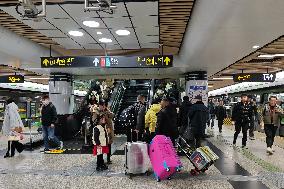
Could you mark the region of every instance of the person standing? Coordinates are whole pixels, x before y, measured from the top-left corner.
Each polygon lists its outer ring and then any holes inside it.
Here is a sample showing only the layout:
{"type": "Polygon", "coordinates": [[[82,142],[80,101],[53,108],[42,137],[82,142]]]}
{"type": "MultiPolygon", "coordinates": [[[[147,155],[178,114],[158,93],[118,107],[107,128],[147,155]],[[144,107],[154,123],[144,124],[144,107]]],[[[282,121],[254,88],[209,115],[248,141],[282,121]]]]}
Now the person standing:
{"type": "Polygon", "coordinates": [[[181,125],[179,125],[182,131],[187,125],[188,123],[188,114],[189,110],[192,105],[193,104],[189,101],[189,97],[188,96],[184,96],[183,99],[183,101],[180,108],[179,113],[179,124],[181,125]]]}
{"type": "Polygon", "coordinates": [[[150,141],[154,138],[156,129],[157,119],[157,114],[161,109],[161,105],[159,104],[159,100],[155,99],[154,98],[153,103],[147,112],[145,116],[145,128],[147,133],[149,133],[149,137],[150,136],[148,141],[150,141]]]}
{"type": "Polygon", "coordinates": [[[142,135],[145,127],[145,120],[146,108],[145,103],[146,99],[145,96],[141,95],[138,95],[136,103],[127,108],[128,110],[128,114],[132,114],[131,115],[127,115],[128,119],[127,121],[129,122],[133,122],[134,123],[129,123],[130,127],[127,128],[127,141],[130,142],[134,142],[138,141],[142,139],[142,135]]]}
{"type": "Polygon", "coordinates": [[[191,106],[188,113],[188,127],[192,127],[192,130],[194,139],[195,147],[197,148],[201,147],[202,139],[205,137],[206,123],[208,119],[209,111],[202,101],[202,96],[199,95],[195,97],[196,103],[191,106]]]}
{"type": "Polygon", "coordinates": [[[18,149],[16,148],[20,145],[18,141],[22,138],[21,137],[20,133],[21,133],[23,129],[23,124],[20,116],[18,112],[18,107],[14,102],[14,100],[10,98],[10,99],[7,100],[7,103],[6,108],[4,114],[3,129],[2,127],[3,133],[4,135],[8,137],[8,149],[4,157],[5,158],[9,157],[13,157],[15,154],[15,148],[20,153],[24,150],[22,149],[18,149]],[[10,152],[11,150],[11,154],[10,152]]]}
{"type": "Polygon", "coordinates": [[[114,140],[114,128],[113,123],[114,113],[109,110],[107,106],[107,102],[103,100],[102,99],[99,103],[99,114],[104,116],[105,118],[105,129],[107,133],[108,139],[108,145],[109,153],[107,155],[107,164],[111,164],[112,163],[110,157],[111,159],[111,146],[114,140]]]}
{"type": "Polygon", "coordinates": [[[236,141],[240,132],[242,131],[243,135],[242,142],[242,148],[248,148],[246,147],[247,139],[247,132],[249,128],[252,115],[252,109],[249,103],[248,102],[248,98],[246,94],[242,94],[241,97],[241,102],[237,103],[234,107],[232,113],[232,124],[235,125],[235,132],[233,142],[234,147],[236,145],[236,141]]]}
{"type": "Polygon", "coordinates": [[[226,115],[226,108],[224,107],[224,103],[221,99],[219,102],[219,104],[216,108],[216,115],[218,122],[219,133],[222,133],[222,128],[224,120],[227,116],[226,115]]]}
{"type": "Polygon", "coordinates": [[[280,121],[282,116],[284,115],[284,111],[283,110],[280,106],[277,105],[277,97],[275,96],[271,96],[269,99],[269,103],[265,105],[262,114],[263,118],[261,124],[263,128],[264,125],[264,130],[266,135],[267,153],[268,153],[271,155],[272,155],[274,151],[272,145],[273,147],[274,140],[276,133],[276,132],[280,125],[280,121]]]}
{"type": "Polygon", "coordinates": [[[161,109],[157,115],[156,134],[159,135],[164,135],[171,138],[173,145],[175,145],[175,140],[178,136],[177,119],[177,113],[176,108],[170,103],[171,99],[167,98],[164,98],[161,102],[161,109]]]}
{"type": "Polygon", "coordinates": [[[49,95],[48,97],[47,95],[42,97],[42,103],[43,105],[41,111],[41,117],[43,133],[44,147],[44,151],[49,151],[49,140],[53,141],[58,147],[60,149],[64,148],[63,147],[63,142],[58,139],[55,135],[54,133],[55,131],[55,123],[57,119],[57,114],[55,106],[50,102],[49,95]]]}

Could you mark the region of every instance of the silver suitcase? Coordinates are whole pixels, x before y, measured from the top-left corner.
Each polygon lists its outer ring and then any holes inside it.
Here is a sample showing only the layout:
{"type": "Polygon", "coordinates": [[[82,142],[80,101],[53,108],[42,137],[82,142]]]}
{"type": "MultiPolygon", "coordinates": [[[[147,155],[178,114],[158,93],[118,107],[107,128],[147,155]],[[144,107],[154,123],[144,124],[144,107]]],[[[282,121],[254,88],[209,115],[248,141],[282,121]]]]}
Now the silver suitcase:
{"type": "Polygon", "coordinates": [[[148,175],[149,166],[150,162],[148,154],[148,144],[144,142],[127,142],[125,148],[125,174],[131,176],[142,174],[146,174],[148,175]]]}

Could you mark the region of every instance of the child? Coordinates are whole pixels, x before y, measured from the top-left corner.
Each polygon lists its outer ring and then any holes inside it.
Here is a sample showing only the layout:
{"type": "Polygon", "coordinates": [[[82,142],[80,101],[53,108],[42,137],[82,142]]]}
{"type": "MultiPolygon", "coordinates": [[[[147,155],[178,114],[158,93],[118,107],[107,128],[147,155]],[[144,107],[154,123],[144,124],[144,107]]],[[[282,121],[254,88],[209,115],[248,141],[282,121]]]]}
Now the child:
{"type": "Polygon", "coordinates": [[[108,139],[106,129],[105,131],[106,117],[103,115],[98,115],[97,119],[97,123],[94,125],[96,125],[93,130],[93,140],[94,148],[93,152],[96,157],[97,155],[97,166],[96,170],[99,171],[103,171],[108,169],[104,162],[103,156],[104,152],[106,154],[108,154],[108,139]]]}

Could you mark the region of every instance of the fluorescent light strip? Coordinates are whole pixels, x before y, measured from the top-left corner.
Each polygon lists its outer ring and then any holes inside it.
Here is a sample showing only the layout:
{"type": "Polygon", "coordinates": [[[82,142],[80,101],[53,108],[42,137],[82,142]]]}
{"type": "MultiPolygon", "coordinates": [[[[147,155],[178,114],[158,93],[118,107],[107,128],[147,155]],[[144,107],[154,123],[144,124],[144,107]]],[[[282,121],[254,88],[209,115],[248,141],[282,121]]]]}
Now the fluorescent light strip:
{"type": "Polygon", "coordinates": [[[50,78],[28,78],[26,79],[35,80],[48,80],[50,78]]]}
{"type": "Polygon", "coordinates": [[[280,57],[284,57],[284,54],[269,54],[271,55],[267,54],[265,54],[257,56],[260,58],[269,58],[280,57]]]}
{"type": "Polygon", "coordinates": [[[213,80],[232,80],[234,78],[230,77],[223,77],[225,78],[219,77],[221,78],[213,78],[213,80]]]}

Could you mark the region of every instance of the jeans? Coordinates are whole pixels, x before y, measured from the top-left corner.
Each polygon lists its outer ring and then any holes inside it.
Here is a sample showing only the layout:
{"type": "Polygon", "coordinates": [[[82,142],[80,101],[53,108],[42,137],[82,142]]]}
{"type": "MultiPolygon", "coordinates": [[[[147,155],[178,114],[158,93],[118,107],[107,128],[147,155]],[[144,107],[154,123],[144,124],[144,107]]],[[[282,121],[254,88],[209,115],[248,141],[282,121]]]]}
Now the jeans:
{"type": "Polygon", "coordinates": [[[277,127],[272,124],[265,124],[264,127],[265,132],[266,136],[266,139],[267,147],[272,147],[273,143],[274,143],[274,139],[276,134],[276,132],[278,128],[279,127],[277,127]]]}
{"type": "Polygon", "coordinates": [[[243,134],[242,143],[243,146],[246,146],[247,138],[247,132],[249,128],[249,124],[251,123],[248,122],[236,122],[235,127],[235,132],[234,137],[233,144],[236,144],[236,141],[240,132],[242,131],[243,134]]]}
{"type": "Polygon", "coordinates": [[[54,135],[55,128],[53,126],[53,128],[49,126],[44,126],[42,127],[43,131],[43,135],[44,145],[45,149],[49,149],[49,140],[50,140],[55,143],[56,143],[57,146],[60,146],[60,142],[58,138],[54,135]]]}

